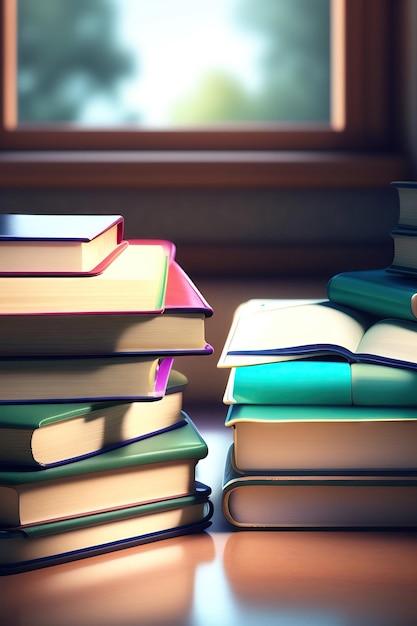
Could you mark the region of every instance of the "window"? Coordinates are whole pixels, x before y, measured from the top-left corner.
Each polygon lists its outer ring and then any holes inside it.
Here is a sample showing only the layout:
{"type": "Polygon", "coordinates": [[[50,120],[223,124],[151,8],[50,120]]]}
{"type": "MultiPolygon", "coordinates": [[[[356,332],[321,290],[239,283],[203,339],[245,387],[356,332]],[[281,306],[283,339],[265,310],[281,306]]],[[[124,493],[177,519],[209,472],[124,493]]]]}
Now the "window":
{"type": "MultiPolygon", "coordinates": [[[[133,123],[116,127],[104,126],[93,128],[70,124],[18,123],[17,54],[17,0],[1,0],[3,37],[0,147],[8,153],[2,163],[12,165],[4,170],[4,176],[17,176],[29,157],[27,151],[38,151],[37,170],[25,176],[41,176],[53,167],[57,171],[80,166],[77,175],[80,184],[94,184],[108,167],[113,176],[118,168],[117,184],[154,184],[164,182],[168,185],[245,184],[267,185],[300,183],[300,173],[314,184],[316,162],[312,153],[302,164],[299,151],[334,150],[381,151],[390,148],[390,98],[392,63],[391,33],[393,2],[389,0],[330,0],[330,80],[328,120],[311,121],[287,120],[281,123],[272,119],[260,123],[249,120],[242,123],[163,127],[141,127],[133,123]],[[44,151],[60,151],[53,159],[44,151]],[[81,156],[73,151],[91,151],[81,156]]],[[[388,168],[393,168],[389,178],[394,178],[399,171],[397,160],[385,160],[373,169],[385,177],[388,168]]],[[[346,161],[341,158],[331,163],[342,171],[346,161]]],[[[357,169],[357,175],[362,171],[363,162],[357,169]]],[[[25,75],[19,77],[24,88],[25,75]]],[[[343,184],[350,182],[345,176],[343,184]]],[[[364,162],[369,164],[369,154],[364,162]]]]}

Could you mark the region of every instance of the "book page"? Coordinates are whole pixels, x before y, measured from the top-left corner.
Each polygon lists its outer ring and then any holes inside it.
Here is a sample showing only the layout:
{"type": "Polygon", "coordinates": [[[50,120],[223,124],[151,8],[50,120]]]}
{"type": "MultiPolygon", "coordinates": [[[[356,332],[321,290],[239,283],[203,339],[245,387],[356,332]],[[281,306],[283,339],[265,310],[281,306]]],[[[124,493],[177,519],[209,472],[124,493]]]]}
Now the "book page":
{"type": "Polygon", "coordinates": [[[394,359],[412,363],[416,363],[417,359],[417,324],[410,321],[387,319],[378,322],[369,328],[361,339],[357,352],[361,354],[374,354],[389,359],[394,359]]]}
{"type": "Polygon", "coordinates": [[[220,367],[226,367],[287,360],[300,357],[300,347],[307,347],[306,352],[319,351],[320,346],[340,346],[351,353],[355,352],[366,329],[366,325],[360,321],[360,317],[356,319],[336,306],[327,306],[327,301],[316,301],[288,306],[282,305],[278,299],[273,307],[266,301],[267,307],[261,301],[258,307],[254,307],[253,302],[239,307],[218,365],[220,367]],[[247,352],[247,355],[231,355],[231,351],[247,352]],[[273,350],[277,353],[273,355],[261,354],[266,350],[273,350]]]}

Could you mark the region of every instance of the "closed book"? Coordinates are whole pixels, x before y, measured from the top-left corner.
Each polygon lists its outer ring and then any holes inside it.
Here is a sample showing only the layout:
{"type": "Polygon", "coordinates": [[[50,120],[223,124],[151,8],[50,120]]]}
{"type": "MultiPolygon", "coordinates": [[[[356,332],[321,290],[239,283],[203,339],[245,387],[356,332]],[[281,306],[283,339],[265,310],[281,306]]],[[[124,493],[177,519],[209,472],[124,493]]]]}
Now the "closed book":
{"type": "Polygon", "coordinates": [[[417,369],[417,324],[403,320],[389,319],[377,319],[368,316],[353,308],[327,301],[288,305],[288,301],[272,300],[249,301],[240,305],[237,309],[221,355],[217,367],[235,367],[292,360],[302,358],[333,357],[345,359],[349,362],[358,362],[371,363],[417,369]]]}
{"type": "Polygon", "coordinates": [[[168,268],[170,261],[174,258],[175,246],[170,242],[154,240],[131,240],[118,256],[99,275],[83,276],[0,276],[0,314],[70,313],[153,312],[161,312],[164,307],[168,268]]]}
{"type": "Polygon", "coordinates": [[[158,402],[103,402],[44,404],[0,404],[0,464],[35,466],[46,466],[66,462],[70,462],[85,456],[102,453],[110,449],[179,425],[183,422],[182,407],[184,390],[187,383],[186,376],[175,370],[171,370],[165,395],[158,402]]]}
{"type": "Polygon", "coordinates": [[[54,522],[22,527],[0,529],[0,574],[8,574],[80,559],[156,541],[165,538],[198,532],[208,527],[213,510],[212,504],[209,498],[211,491],[209,487],[200,483],[196,483],[194,493],[186,496],[83,516],[54,522]]]}
{"type": "Polygon", "coordinates": [[[21,274],[32,275],[92,275],[101,273],[104,269],[127,244],[123,239],[124,220],[121,215],[48,214],[2,214],[0,218],[0,275],[17,275],[21,274]]]}
{"type": "Polygon", "coordinates": [[[149,352],[184,354],[210,354],[214,351],[205,339],[205,322],[214,312],[186,272],[173,259],[169,265],[164,306],[162,312],[147,314],[141,312],[119,313],[46,313],[13,315],[9,314],[0,315],[0,356],[83,355],[98,355],[103,354],[149,352]]]}
{"type": "Polygon", "coordinates": [[[102,511],[120,509],[135,505],[192,494],[194,490],[195,468],[198,461],[207,455],[207,445],[190,419],[184,413],[184,424],[180,427],[75,462],[44,469],[2,468],[0,472],[0,525],[6,527],[29,525],[91,514],[102,511]]]}
{"type": "Polygon", "coordinates": [[[284,361],[230,368],[223,400],[225,404],[298,405],[316,405],[347,406],[351,405],[405,407],[403,406],[417,406],[417,370],[369,363],[351,363],[339,361],[332,361],[301,359],[300,360],[284,361]]]}
{"type": "Polygon", "coordinates": [[[273,475],[259,473],[255,475],[240,474],[234,469],[232,445],[226,460],[222,492],[222,508],[226,519],[234,525],[243,528],[274,528],[299,529],[354,528],[377,529],[400,528],[415,528],[417,524],[417,475],[413,473],[372,475],[316,475],[311,472],[304,474],[286,474],[281,472],[273,475]]]}
{"type": "Polygon", "coordinates": [[[403,274],[407,274],[415,278],[417,271],[417,229],[413,229],[401,227],[398,227],[391,230],[390,234],[393,240],[394,249],[393,259],[390,265],[386,268],[388,272],[398,272],[403,274]]]}
{"type": "Polygon", "coordinates": [[[156,356],[131,355],[111,356],[92,357],[84,356],[79,358],[74,356],[62,357],[6,357],[0,358],[0,403],[39,403],[101,401],[123,400],[127,401],[154,400],[161,398],[165,393],[173,358],[160,358],[156,356]]]}
{"type": "Polygon", "coordinates": [[[233,430],[236,470],[249,473],[261,471],[272,472],[323,472],[352,473],[361,472],[417,470],[417,407],[383,407],[288,405],[259,405],[230,405],[226,416],[225,425],[233,430]]]}
{"type": "Polygon", "coordinates": [[[417,181],[394,181],[390,184],[395,188],[397,192],[399,204],[399,213],[397,221],[397,225],[401,227],[413,228],[417,228],[417,181]]]}
{"type": "Polygon", "coordinates": [[[337,304],[353,307],[359,310],[384,318],[396,318],[406,320],[417,321],[417,287],[415,278],[405,275],[389,272],[385,269],[374,269],[372,270],[359,270],[342,272],[332,276],[328,282],[327,289],[328,299],[337,304]]]}

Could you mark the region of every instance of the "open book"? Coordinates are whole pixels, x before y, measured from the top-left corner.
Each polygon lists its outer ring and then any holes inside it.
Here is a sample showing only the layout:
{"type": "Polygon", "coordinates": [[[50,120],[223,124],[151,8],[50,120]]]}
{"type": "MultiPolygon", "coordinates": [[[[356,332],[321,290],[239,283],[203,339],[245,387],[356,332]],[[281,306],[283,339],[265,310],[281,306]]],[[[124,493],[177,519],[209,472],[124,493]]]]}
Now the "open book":
{"type": "Polygon", "coordinates": [[[297,301],[268,299],[270,300],[250,300],[242,304],[236,309],[231,327],[218,363],[218,367],[225,368],[318,357],[344,358],[351,362],[373,363],[413,369],[417,369],[417,323],[409,321],[392,319],[378,319],[367,316],[359,311],[338,305],[327,300],[297,301]]]}

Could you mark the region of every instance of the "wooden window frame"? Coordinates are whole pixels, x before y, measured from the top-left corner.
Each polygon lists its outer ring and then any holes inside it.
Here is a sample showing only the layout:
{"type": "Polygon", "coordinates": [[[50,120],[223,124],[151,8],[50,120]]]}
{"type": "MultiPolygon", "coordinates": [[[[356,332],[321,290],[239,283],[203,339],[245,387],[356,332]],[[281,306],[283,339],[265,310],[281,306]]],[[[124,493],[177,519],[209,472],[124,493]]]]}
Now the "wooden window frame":
{"type": "Polygon", "coordinates": [[[332,0],[332,120],[330,125],[260,125],[249,130],[239,127],[225,130],[220,127],[211,129],[145,130],[134,128],[112,129],[82,129],[69,125],[35,124],[17,125],[16,100],[16,0],[0,0],[2,41],[0,69],[0,186],[66,186],[91,187],[96,186],[151,187],[155,186],[182,187],[234,187],[239,186],[260,187],[375,186],[403,176],[405,166],[403,156],[393,153],[391,121],[392,111],[392,80],[394,76],[392,23],[395,0],[332,0]],[[379,66],[384,70],[374,71],[379,66]]]}

